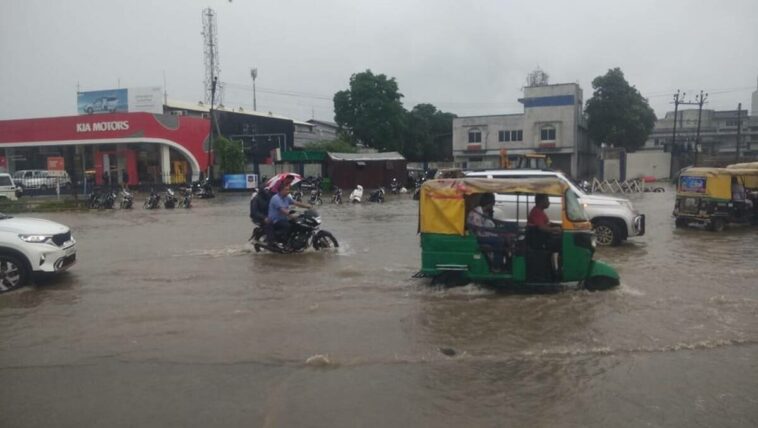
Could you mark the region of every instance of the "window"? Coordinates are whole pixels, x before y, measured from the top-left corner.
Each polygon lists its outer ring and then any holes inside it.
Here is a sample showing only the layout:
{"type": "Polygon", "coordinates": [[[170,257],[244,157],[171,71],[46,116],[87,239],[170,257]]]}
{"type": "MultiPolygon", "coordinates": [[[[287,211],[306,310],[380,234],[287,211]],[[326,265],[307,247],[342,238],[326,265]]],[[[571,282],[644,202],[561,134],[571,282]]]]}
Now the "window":
{"type": "Polygon", "coordinates": [[[481,130],[475,128],[468,131],[468,143],[481,143],[481,130]]]}
{"type": "Polygon", "coordinates": [[[552,141],[556,139],[556,131],[554,127],[550,126],[546,126],[546,127],[541,128],[540,136],[542,141],[552,141]]]}
{"type": "Polygon", "coordinates": [[[738,125],[738,121],[736,120],[727,120],[725,124],[726,127],[737,127],[738,125]]]}
{"type": "Polygon", "coordinates": [[[498,132],[499,142],[507,142],[511,140],[511,132],[506,130],[507,131],[500,131],[498,132]]]}
{"type": "Polygon", "coordinates": [[[523,131],[521,130],[513,130],[515,131],[510,131],[510,137],[511,141],[522,141],[523,139],[523,131]]]}

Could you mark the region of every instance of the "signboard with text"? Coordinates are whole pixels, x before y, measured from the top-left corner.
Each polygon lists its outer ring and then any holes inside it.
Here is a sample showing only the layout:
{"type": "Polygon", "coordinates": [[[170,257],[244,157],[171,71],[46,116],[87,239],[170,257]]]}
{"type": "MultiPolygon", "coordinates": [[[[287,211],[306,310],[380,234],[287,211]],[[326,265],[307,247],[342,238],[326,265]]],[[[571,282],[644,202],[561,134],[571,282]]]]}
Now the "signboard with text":
{"type": "Polygon", "coordinates": [[[48,157],[47,160],[47,169],[50,170],[63,170],[65,169],[65,165],[64,158],[62,157],[48,157]]]}

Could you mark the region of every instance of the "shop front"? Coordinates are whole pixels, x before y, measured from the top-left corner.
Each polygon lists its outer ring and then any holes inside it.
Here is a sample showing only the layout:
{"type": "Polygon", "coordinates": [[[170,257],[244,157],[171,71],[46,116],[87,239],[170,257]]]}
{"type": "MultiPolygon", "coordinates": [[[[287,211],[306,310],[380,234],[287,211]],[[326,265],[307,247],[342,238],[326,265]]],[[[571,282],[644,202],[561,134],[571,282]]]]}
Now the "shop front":
{"type": "Polygon", "coordinates": [[[201,172],[208,170],[208,137],[210,129],[209,121],[203,118],[143,113],[113,113],[94,116],[78,116],[0,121],[0,171],[13,173],[24,170],[66,170],[75,185],[127,185],[176,184],[199,179],[201,172]]]}

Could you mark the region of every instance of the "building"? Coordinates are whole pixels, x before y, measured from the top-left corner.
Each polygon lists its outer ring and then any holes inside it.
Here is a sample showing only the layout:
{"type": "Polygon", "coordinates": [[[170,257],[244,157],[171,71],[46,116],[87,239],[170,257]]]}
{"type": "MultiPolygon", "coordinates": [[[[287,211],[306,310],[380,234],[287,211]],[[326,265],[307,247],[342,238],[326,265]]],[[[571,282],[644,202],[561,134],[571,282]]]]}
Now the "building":
{"type": "Polygon", "coordinates": [[[514,114],[460,117],[453,120],[453,156],[456,167],[467,169],[494,168],[499,166],[501,150],[506,148],[508,155],[515,155],[536,152],[547,154],[552,162],[550,167],[565,171],[576,177],[583,177],[593,175],[597,167],[597,157],[595,148],[590,144],[583,112],[583,93],[578,84],[568,83],[524,88],[524,97],[518,100],[523,104],[523,112],[514,114]]]}
{"type": "Polygon", "coordinates": [[[323,141],[332,141],[338,139],[338,124],[331,122],[312,119],[304,122],[295,121],[295,126],[294,147],[298,149],[305,148],[308,144],[323,141]]]}
{"type": "Polygon", "coordinates": [[[197,180],[201,172],[207,170],[210,123],[207,119],[140,112],[128,113],[109,113],[90,115],[0,121],[0,170],[11,172],[27,169],[65,169],[76,183],[83,183],[85,175],[89,183],[114,185],[127,183],[131,185],[170,183],[182,183],[189,179],[197,180]]]}
{"type": "Polygon", "coordinates": [[[360,184],[366,189],[382,187],[388,187],[394,177],[401,183],[405,183],[407,176],[407,161],[400,153],[395,152],[373,153],[335,153],[329,152],[326,161],[327,176],[331,178],[334,185],[342,189],[351,189],[360,184]]]}
{"type": "Polygon", "coordinates": [[[736,158],[738,135],[740,143],[740,155],[750,159],[758,155],[758,116],[750,116],[747,109],[737,110],[720,111],[705,109],[700,112],[696,109],[686,109],[677,112],[676,135],[676,143],[672,146],[674,126],[674,112],[667,112],[664,117],[656,121],[655,127],[641,151],[661,151],[673,154],[671,171],[675,172],[683,167],[696,164],[701,165],[718,165],[733,162],[736,158]],[[698,116],[700,116],[699,145],[698,142],[698,116]],[[738,123],[740,127],[738,134],[738,123]]]}

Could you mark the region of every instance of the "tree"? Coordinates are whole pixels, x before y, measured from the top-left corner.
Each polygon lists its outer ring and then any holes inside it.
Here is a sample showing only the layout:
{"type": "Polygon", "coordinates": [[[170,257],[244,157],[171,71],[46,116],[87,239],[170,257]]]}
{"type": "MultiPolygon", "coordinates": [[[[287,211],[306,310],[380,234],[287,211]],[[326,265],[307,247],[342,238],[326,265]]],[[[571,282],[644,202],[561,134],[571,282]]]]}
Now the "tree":
{"type": "Polygon", "coordinates": [[[403,147],[403,155],[408,159],[414,161],[443,161],[452,159],[452,120],[456,115],[439,111],[433,104],[418,104],[407,114],[406,129],[403,147]]]}
{"type": "Polygon", "coordinates": [[[604,143],[618,147],[622,147],[631,153],[643,146],[654,127],[656,119],[656,115],[646,100],[634,86],[630,86],[619,67],[609,70],[605,75],[596,77],[592,83],[594,91],[592,98],[587,101],[585,112],[588,118],[588,134],[597,145],[604,143]]]}
{"type": "Polygon", "coordinates": [[[358,142],[381,151],[394,150],[402,150],[402,141],[405,117],[405,111],[400,100],[404,96],[398,92],[398,86],[394,78],[388,78],[383,74],[374,75],[371,70],[360,73],[353,74],[350,79],[349,89],[337,92],[333,98],[335,111],[335,120],[350,142],[354,144],[358,142]]]}
{"type": "Polygon", "coordinates": [[[332,152],[345,153],[353,153],[357,151],[356,147],[348,141],[344,139],[337,139],[335,140],[325,140],[307,143],[305,145],[305,150],[318,151],[332,152]]]}
{"type": "Polygon", "coordinates": [[[549,83],[549,75],[538,67],[538,68],[528,74],[526,80],[526,86],[529,87],[547,86],[549,83]]]}
{"type": "Polygon", "coordinates": [[[225,174],[230,174],[243,173],[245,169],[245,156],[241,141],[232,141],[222,136],[214,140],[214,151],[216,159],[219,165],[219,169],[225,174]]]}

